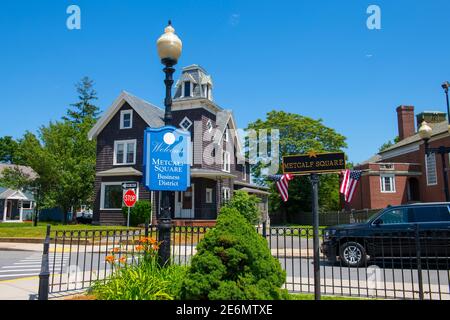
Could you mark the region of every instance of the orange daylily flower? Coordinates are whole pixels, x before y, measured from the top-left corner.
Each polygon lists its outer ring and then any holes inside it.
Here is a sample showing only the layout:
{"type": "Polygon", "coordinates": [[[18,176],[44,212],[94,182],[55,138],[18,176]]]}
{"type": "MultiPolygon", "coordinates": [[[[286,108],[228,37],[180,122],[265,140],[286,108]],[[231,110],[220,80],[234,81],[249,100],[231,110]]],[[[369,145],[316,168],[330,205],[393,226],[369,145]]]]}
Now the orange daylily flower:
{"type": "Polygon", "coordinates": [[[136,251],[140,251],[144,250],[144,246],[140,245],[136,246],[135,249],[136,251]]]}
{"type": "Polygon", "coordinates": [[[139,242],[142,243],[147,243],[148,242],[148,238],[146,237],[144,237],[140,239],[139,242]]]}
{"type": "Polygon", "coordinates": [[[106,262],[110,263],[114,263],[115,259],[116,258],[112,255],[110,255],[105,258],[106,262]]]}
{"type": "Polygon", "coordinates": [[[125,257],[127,256],[124,256],[120,258],[119,261],[121,263],[126,263],[127,258],[125,257]]]}
{"type": "Polygon", "coordinates": [[[152,249],[156,251],[159,250],[159,245],[157,244],[153,244],[152,247],[152,249]]]}
{"type": "Polygon", "coordinates": [[[116,247],[116,248],[113,249],[114,254],[115,253],[117,253],[121,250],[120,249],[116,247]]]}

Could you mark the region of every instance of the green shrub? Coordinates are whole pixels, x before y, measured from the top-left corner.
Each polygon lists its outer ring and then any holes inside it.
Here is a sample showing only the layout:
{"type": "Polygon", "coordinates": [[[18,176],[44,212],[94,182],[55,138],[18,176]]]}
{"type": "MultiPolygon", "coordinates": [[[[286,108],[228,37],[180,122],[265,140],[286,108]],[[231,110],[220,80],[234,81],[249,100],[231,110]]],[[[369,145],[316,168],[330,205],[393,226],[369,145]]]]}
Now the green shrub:
{"type": "Polygon", "coordinates": [[[230,208],[234,208],[246,218],[250,223],[254,225],[259,222],[260,214],[259,210],[258,205],[260,201],[258,197],[254,195],[251,195],[243,191],[236,191],[233,196],[226,206],[230,208]]]}
{"type": "Polygon", "coordinates": [[[142,262],[138,265],[122,267],[117,269],[106,283],[102,281],[96,282],[90,291],[90,294],[101,300],[178,300],[182,281],[185,276],[187,268],[177,265],[172,265],[164,267],[160,267],[155,258],[148,261],[142,262]]]}
{"type": "MultiPolygon", "coordinates": [[[[151,209],[151,203],[148,201],[137,201],[134,207],[130,209],[130,226],[134,226],[135,227],[141,224],[143,224],[150,220],[152,207],[151,209]]],[[[125,221],[127,221],[128,213],[128,207],[123,207],[122,210],[123,214],[125,218],[125,221]]]]}
{"type": "Polygon", "coordinates": [[[181,299],[240,300],[257,300],[288,299],[287,291],[280,289],[286,278],[286,273],[282,269],[279,261],[272,257],[267,241],[258,234],[253,226],[234,208],[224,207],[221,211],[215,228],[208,231],[197,247],[197,253],[192,259],[191,265],[182,284],[181,299]]]}

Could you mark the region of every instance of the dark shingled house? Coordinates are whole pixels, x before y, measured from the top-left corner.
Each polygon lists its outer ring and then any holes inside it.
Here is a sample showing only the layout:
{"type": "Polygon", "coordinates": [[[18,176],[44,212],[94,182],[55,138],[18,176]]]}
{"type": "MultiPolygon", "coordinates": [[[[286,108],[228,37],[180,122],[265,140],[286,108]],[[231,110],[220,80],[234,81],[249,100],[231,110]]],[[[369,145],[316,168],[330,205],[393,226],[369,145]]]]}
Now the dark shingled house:
{"type": "MultiPolygon", "coordinates": [[[[249,163],[242,156],[243,152],[239,137],[235,133],[236,126],[232,111],[225,110],[213,102],[213,83],[210,75],[200,66],[192,65],[183,69],[181,76],[176,84],[172,111],[173,115],[172,125],[191,132],[192,138],[192,146],[191,187],[185,192],[175,192],[171,200],[172,216],[176,225],[213,225],[221,206],[232,197],[234,191],[240,190],[257,195],[262,200],[260,205],[262,220],[268,217],[268,193],[266,189],[251,184],[249,163]]],[[[97,156],[95,190],[94,223],[103,225],[124,224],[124,219],[121,211],[122,203],[121,183],[135,181],[139,182],[138,194],[139,200],[150,200],[152,204],[154,222],[160,206],[159,192],[150,192],[143,186],[143,143],[144,131],[147,127],[156,128],[164,126],[164,111],[158,107],[126,92],[122,92],[89,133],[89,139],[97,139],[97,156]]]]}

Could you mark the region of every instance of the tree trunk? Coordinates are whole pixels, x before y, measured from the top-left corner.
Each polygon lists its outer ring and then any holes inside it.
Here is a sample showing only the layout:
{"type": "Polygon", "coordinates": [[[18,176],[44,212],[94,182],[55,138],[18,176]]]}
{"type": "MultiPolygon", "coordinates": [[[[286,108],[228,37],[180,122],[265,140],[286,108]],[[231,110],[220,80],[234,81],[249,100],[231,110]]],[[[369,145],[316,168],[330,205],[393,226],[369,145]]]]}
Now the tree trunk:
{"type": "Polygon", "coordinates": [[[69,210],[64,207],[62,208],[63,212],[63,224],[66,225],[67,225],[67,212],[69,210]]]}

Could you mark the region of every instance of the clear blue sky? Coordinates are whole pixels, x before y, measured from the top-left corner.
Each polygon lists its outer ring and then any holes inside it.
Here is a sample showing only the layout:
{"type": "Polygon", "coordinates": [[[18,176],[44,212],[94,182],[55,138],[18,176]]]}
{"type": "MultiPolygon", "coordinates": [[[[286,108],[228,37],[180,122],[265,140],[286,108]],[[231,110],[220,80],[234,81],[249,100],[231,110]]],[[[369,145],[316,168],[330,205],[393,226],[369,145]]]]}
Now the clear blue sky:
{"type": "Polygon", "coordinates": [[[105,110],[123,89],[161,106],[164,92],[162,68],[156,53],[155,43],[170,17],[185,45],[179,67],[195,63],[202,65],[212,76],[215,83],[215,101],[223,107],[233,109],[240,128],[265,115],[270,110],[277,109],[323,119],[325,124],[334,128],[348,138],[348,154],[351,161],[362,161],[374,154],[380,145],[397,135],[396,107],[401,104],[415,105],[417,112],[430,109],[445,111],[445,99],[440,84],[450,78],[450,2],[446,0],[416,1],[397,0],[299,1],[234,1],[216,0],[150,1],[42,0],[38,1],[2,0],[0,4],[0,73],[1,113],[0,136],[11,135],[18,138],[27,130],[34,132],[42,125],[60,118],[76,97],[73,85],[85,74],[95,80],[101,109],[105,110]],[[71,31],[66,28],[66,9],[71,4],[80,5],[82,12],[82,29],[71,31]],[[368,30],[366,26],[366,9],[371,4],[378,4],[382,11],[382,30],[368,30]]]}

